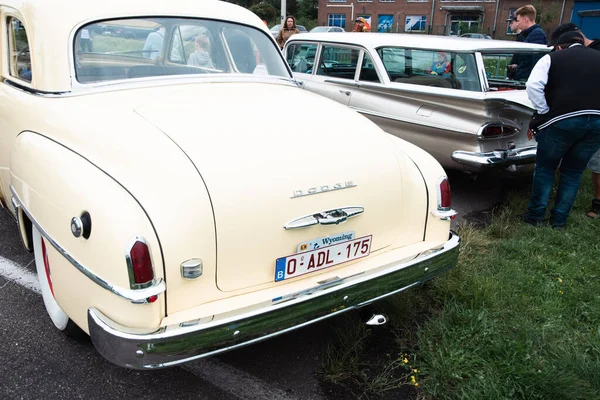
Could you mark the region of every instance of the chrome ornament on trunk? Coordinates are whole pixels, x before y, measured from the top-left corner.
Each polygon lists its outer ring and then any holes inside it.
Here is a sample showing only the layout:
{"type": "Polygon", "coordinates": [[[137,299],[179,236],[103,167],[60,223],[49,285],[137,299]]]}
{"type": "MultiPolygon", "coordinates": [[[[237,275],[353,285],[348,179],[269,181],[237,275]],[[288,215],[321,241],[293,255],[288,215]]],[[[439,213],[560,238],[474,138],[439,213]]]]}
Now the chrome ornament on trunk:
{"type": "Polygon", "coordinates": [[[348,219],[364,212],[364,208],[359,206],[351,206],[318,212],[310,215],[304,216],[294,220],[290,221],[284,225],[284,229],[288,230],[292,229],[303,228],[319,224],[324,225],[337,225],[344,222],[348,219]]]}

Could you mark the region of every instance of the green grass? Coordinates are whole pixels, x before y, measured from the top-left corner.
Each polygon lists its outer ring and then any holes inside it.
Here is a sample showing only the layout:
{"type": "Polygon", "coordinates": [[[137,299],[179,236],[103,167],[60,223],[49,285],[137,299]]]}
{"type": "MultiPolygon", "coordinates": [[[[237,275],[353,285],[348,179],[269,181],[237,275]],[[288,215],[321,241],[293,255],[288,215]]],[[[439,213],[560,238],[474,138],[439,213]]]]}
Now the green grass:
{"type": "MultiPolygon", "coordinates": [[[[448,273],[431,281],[423,288],[400,294],[379,307],[379,311],[387,312],[394,322],[391,329],[395,336],[394,347],[387,352],[407,357],[409,369],[390,378],[406,385],[419,383],[416,396],[436,399],[600,399],[600,220],[591,220],[584,216],[592,197],[589,170],[584,176],[581,189],[566,231],[556,231],[548,227],[537,228],[521,223],[518,216],[525,210],[529,194],[528,187],[510,194],[506,206],[496,211],[490,226],[479,228],[467,225],[458,229],[462,240],[459,265],[448,273]]],[[[364,393],[385,397],[385,391],[369,390],[366,383],[364,393]]],[[[394,362],[380,356],[378,371],[394,362]]]]}
{"type": "MultiPolygon", "coordinates": [[[[93,51],[103,53],[103,52],[132,51],[140,51],[144,48],[145,40],[143,39],[131,39],[111,36],[95,35],[93,38],[93,51]]],[[[141,51],[138,56],[138,57],[142,57],[141,51]]]]}

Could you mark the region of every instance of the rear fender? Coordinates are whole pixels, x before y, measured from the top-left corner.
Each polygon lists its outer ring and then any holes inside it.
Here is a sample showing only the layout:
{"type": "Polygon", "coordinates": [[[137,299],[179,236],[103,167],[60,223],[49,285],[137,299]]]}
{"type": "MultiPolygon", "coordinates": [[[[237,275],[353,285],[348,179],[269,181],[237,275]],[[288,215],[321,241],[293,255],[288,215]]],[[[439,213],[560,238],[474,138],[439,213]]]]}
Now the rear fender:
{"type": "MultiPolygon", "coordinates": [[[[132,293],[126,259],[132,239],[136,236],[143,237],[148,245],[153,263],[156,283],[164,280],[163,260],[159,241],[151,222],[142,207],[130,193],[111,177],[84,158],[69,149],[42,135],[32,132],[23,132],[17,138],[12,149],[10,182],[13,198],[32,223],[36,225],[48,243],[51,273],[55,297],[61,308],[83,329],[87,331],[87,312],[90,307],[98,308],[121,324],[135,330],[150,331],[157,329],[165,313],[165,295],[159,295],[156,302],[143,304],[135,303],[119,294],[119,289],[124,289],[126,293],[132,293]],[[92,224],[89,238],[75,237],[71,230],[71,220],[75,217],[79,218],[85,212],[90,213],[92,224]],[[104,283],[104,287],[75,266],[82,266],[104,283]]],[[[23,230],[26,224],[20,224],[23,230]]]]}
{"type": "Polygon", "coordinates": [[[423,241],[442,242],[447,241],[450,229],[450,220],[443,220],[435,217],[432,213],[437,210],[438,206],[437,201],[438,184],[441,178],[448,176],[440,164],[430,154],[418,147],[410,143],[396,137],[390,136],[390,139],[399,151],[406,153],[415,164],[421,173],[427,189],[427,200],[426,215],[426,222],[423,241]]]}

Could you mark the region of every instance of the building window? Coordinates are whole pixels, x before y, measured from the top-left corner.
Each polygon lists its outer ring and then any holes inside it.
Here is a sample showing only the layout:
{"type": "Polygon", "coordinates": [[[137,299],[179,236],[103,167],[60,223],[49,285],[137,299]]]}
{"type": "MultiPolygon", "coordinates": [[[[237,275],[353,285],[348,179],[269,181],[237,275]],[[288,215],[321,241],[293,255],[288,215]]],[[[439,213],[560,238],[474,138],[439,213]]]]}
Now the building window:
{"type": "Polygon", "coordinates": [[[358,0],[359,4],[361,2],[373,2],[373,0],[358,0]]]}
{"type": "Polygon", "coordinates": [[[348,0],[327,0],[330,2],[345,2],[348,0]]]}
{"type": "Polygon", "coordinates": [[[405,32],[425,32],[426,30],[426,16],[408,16],[406,17],[405,26],[405,32]]]}
{"type": "Polygon", "coordinates": [[[378,17],[378,21],[377,32],[383,32],[388,33],[392,32],[393,26],[393,15],[379,15],[378,17]]]}
{"type": "Polygon", "coordinates": [[[406,0],[409,2],[428,2],[428,0],[406,0]]]}
{"type": "Polygon", "coordinates": [[[381,2],[395,2],[395,0],[378,0],[381,2]]]}
{"type": "Polygon", "coordinates": [[[329,14],[328,17],[328,26],[338,26],[344,28],[345,28],[346,20],[346,15],[344,14],[329,14]]]}
{"type": "Polygon", "coordinates": [[[467,33],[478,33],[480,30],[480,16],[466,15],[452,15],[450,19],[450,35],[461,35],[467,33]]]}

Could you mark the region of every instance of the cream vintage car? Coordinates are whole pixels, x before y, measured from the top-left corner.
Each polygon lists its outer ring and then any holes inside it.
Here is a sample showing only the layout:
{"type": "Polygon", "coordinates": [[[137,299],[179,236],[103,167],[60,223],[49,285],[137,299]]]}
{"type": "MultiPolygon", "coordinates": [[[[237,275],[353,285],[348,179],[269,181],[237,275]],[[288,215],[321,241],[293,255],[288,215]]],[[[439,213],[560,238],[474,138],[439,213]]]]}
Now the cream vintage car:
{"type": "Polygon", "coordinates": [[[511,65],[532,63],[550,50],[548,46],[505,41],[411,34],[361,33],[309,34],[293,35],[284,48],[287,60],[296,78],[306,90],[320,94],[337,101],[365,115],[389,133],[404,139],[424,149],[432,155],[446,168],[477,172],[493,167],[515,171],[518,165],[535,163],[536,142],[527,140],[528,123],[534,111],[525,91],[525,81],[513,79],[511,65]]]}
{"type": "Polygon", "coordinates": [[[253,13],[227,2],[174,0],[154,3],[143,0],[91,2],[74,1],[0,0],[2,79],[0,92],[0,204],[14,215],[25,247],[33,251],[46,310],[55,326],[69,335],[81,329],[89,335],[98,352],[117,365],[142,369],[165,367],[243,346],[364,305],[429,279],[457,264],[459,237],[450,231],[451,207],[448,181],[442,167],[425,151],[389,135],[366,118],[330,100],[300,89],[265,24],[253,13]],[[309,125],[301,117],[308,114],[312,119],[309,125]]]}

